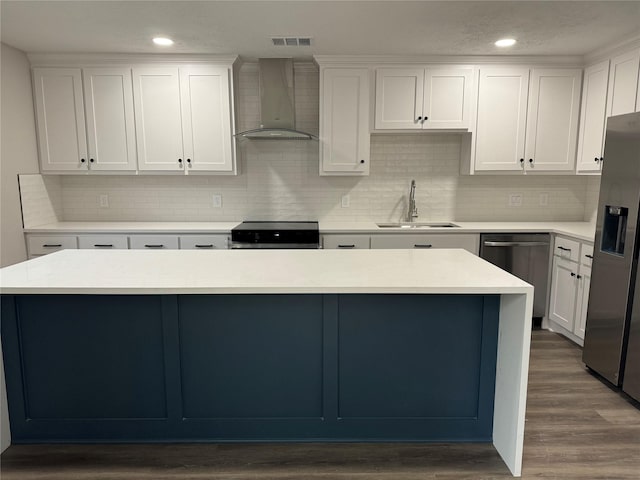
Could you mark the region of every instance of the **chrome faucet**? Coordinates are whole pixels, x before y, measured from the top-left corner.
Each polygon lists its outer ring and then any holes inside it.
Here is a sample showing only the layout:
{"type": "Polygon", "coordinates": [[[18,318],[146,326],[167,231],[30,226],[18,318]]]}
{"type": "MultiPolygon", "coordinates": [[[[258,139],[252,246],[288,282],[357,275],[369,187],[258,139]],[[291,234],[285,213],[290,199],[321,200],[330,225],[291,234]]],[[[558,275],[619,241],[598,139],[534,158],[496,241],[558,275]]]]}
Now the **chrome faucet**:
{"type": "Polygon", "coordinates": [[[412,180],[411,183],[409,196],[407,216],[406,219],[407,222],[412,222],[418,217],[418,213],[415,200],[415,195],[416,185],[415,180],[412,180]]]}

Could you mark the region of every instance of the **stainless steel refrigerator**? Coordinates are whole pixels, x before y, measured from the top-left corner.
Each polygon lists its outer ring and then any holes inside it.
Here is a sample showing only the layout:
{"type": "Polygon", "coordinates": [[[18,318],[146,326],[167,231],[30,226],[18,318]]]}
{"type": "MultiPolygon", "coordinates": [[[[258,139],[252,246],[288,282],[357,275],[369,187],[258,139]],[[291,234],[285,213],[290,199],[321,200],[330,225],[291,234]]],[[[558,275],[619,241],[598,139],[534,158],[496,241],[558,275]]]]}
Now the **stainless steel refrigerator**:
{"type": "Polygon", "coordinates": [[[640,402],[640,281],[637,277],[639,246],[638,229],[640,205],[640,112],[608,118],[596,228],[596,235],[583,356],[584,364],[618,387],[640,402]]]}

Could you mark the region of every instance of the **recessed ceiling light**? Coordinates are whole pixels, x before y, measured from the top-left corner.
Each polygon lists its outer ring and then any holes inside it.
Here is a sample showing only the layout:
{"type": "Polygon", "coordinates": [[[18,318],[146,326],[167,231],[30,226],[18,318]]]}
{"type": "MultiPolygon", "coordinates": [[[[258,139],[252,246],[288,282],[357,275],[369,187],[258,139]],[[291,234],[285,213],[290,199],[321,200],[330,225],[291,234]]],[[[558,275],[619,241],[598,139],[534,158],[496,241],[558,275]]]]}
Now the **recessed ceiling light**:
{"type": "Polygon", "coordinates": [[[501,39],[495,42],[495,45],[499,47],[508,47],[513,46],[516,42],[516,40],[511,38],[504,38],[506,39],[501,39]]]}
{"type": "Polygon", "coordinates": [[[153,40],[154,44],[161,46],[170,46],[174,44],[173,40],[170,39],[166,37],[154,37],[153,40]]]}

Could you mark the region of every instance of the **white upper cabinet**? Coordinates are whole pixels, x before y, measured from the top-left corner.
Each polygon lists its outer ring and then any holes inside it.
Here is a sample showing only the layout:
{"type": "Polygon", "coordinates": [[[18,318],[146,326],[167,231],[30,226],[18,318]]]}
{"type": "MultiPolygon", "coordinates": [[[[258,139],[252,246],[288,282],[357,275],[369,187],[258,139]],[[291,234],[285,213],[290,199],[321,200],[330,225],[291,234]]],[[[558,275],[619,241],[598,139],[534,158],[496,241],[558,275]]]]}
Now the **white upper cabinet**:
{"type": "Polygon", "coordinates": [[[136,170],[137,164],[131,70],[130,68],[107,67],[83,69],[83,74],[87,132],[89,169],[94,170],[123,171],[136,170]]]}
{"type": "Polygon", "coordinates": [[[470,122],[473,74],[473,68],[453,68],[427,68],[425,74],[423,118],[422,125],[424,129],[468,129],[470,122]]]}
{"type": "Polygon", "coordinates": [[[472,92],[473,68],[469,67],[435,67],[397,68],[377,68],[376,74],[375,117],[375,130],[381,130],[467,129],[469,125],[470,108],[472,92]]]}
{"type": "Polygon", "coordinates": [[[547,172],[573,172],[575,165],[576,145],[582,72],[578,69],[545,69],[480,67],[475,148],[472,152],[473,171],[519,171],[524,173],[547,172]]]}
{"type": "Polygon", "coordinates": [[[609,60],[585,68],[580,121],[577,162],[577,172],[597,172],[601,170],[604,142],[607,90],[609,75],[609,60]]]}
{"type": "Polygon", "coordinates": [[[525,148],[525,169],[534,171],[538,170],[547,171],[573,171],[575,166],[577,132],[580,100],[580,92],[582,72],[580,69],[532,69],[527,116],[527,126],[525,148]]]}
{"type": "Polygon", "coordinates": [[[636,109],[636,99],[638,87],[640,62],[640,48],[615,57],[611,60],[611,64],[609,78],[609,86],[607,104],[607,116],[614,116],[634,112],[636,109]]]}
{"type": "Polygon", "coordinates": [[[133,71],[136,125],[139,166],[139,170],[166,171],[182,171],[186,162],[184,157],[183,146],[182,121],[180,103],[180,91],[178,67],[135,67],[133,71]]]}
{"type": "Polygon", "coordinates": [[[527,105],[529,78],[529,68],[480,68],[477,108],[477,122],[475,144],[475,171],[504,171],[523,170],[524,161],[525,132],[527,113],[527,105]]]}
{"type": "Polygon", "coordinates": [[[381,68],[376,70],[375,129],[403,129],[418,130],[422,129],[422,117],[424,86],[424,68],[381,68]]]}
{"type": "Polygon", "coordinates": [[[33,73],[35,103],[41,172],[83,172],[88,169],[87,148],[82,89],[81,68],[34,68],[33,73]]]}
{"type": "Polygon", "coordinates": [[[177,57],[163,57],[162,63],[156,63],[160,57],[131,63],[128,56],[91,59],[85,55],[61,59],[55,56],[36,55],[33,70],[33,83],[41,168],[41,173],[120,173],[157,172],[181,174],[202,173],[236,174],[234,130],[234,108],[232,82],[232,67],[235,57],[195,58],[192,65],[177,57]]]}
{"type": "Polygon", "coordinates": [[[321,73],[320,140],[320,175],[369,175],[370,150],[369,117],[370,85],[369,68],[322,68],[321,73]]]}
{"type": "Polygon", "coordinates": [[[235,143],[232,136],[232,123],[233,115],[230,91],[230,71],[227,67],[217,66],[189,67],[180,68],[180,86],[182,110],[182,125],[184,152],[187,172],[196,171],[234,172],[234,164],[235,143]]]}
{"type": "Polygon", "coordinates": [[[232,133],[233,105],[230,90],[230,70],[226,67],[211,66],[203,67],[169,67],[139,67],[133,69],[137,140],[139,156],[139,170],[144,171],[180,171],[186,174],[198,172],[218,172],[235,173],[234,148],[232,133]]]}

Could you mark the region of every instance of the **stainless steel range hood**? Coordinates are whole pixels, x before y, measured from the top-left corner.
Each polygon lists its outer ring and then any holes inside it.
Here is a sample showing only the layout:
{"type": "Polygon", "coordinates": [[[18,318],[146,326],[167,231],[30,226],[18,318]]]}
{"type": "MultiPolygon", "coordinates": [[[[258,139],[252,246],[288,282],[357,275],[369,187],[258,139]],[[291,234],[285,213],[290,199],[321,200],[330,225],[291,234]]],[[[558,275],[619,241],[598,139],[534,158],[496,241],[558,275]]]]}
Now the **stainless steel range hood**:
{"type": "Polygon", "coordinates": [[[318,139],[315,135],[295,130],[295,109],[293,59],[259,59],[259,74],[261,109],[261,127],[236,134],[236,136],[251,139],[276,139],[305,140],[318,139]]]}

